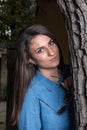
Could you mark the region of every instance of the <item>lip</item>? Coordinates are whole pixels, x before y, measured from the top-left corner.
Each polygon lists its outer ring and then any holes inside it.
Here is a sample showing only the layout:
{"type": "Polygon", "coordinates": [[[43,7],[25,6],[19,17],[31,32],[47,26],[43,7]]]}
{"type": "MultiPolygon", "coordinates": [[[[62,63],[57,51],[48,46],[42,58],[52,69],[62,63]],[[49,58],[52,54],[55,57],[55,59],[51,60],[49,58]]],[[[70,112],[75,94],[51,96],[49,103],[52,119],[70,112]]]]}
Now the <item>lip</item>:
{"type": "Polygon", "coordinates": [[[51,59],[49,60],[51,61],[55,61],[57,58],[57,56],[56,56],[51,59]]]}

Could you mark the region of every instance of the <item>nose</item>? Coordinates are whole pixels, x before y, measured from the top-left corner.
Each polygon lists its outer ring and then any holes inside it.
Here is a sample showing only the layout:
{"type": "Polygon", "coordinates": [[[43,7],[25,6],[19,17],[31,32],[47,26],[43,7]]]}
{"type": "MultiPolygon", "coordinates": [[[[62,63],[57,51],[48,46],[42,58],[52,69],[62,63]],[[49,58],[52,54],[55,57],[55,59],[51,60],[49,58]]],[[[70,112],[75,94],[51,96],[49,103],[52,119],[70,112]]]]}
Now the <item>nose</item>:
{"type": "Polygon", "coordinates": [[[54,55],[54,51],[53,48],[48,48],[48,52],[47,50],[48,54],[48,56],[53,56],[54,55]]]}

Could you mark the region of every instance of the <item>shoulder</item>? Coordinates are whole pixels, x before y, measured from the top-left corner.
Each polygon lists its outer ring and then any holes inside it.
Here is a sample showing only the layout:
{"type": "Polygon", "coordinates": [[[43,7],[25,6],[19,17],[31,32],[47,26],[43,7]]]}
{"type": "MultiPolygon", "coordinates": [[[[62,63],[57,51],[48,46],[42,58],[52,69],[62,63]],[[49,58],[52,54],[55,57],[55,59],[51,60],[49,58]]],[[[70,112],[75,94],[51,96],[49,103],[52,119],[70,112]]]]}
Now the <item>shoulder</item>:
{"type": "Polygon", "coordinates": [[[33,112],[37,110],[38,107],[38,110],[39,110],[39,98],[38,98],[38,94],[37,94],[36,89],[33,88],[36,88],[37,85],[37,83],[34,84],[34,82],[31,82],[31,83],[28,88],[27,90],[24,97],[24,100],[23,101],[21,112],[23,114],[23,113],[26,113],[25,116],[27,113],[33,112]],[[34,85],[34,86],[33,86],[34,85]]]}
{"type": "Polygon", "coordinates": [[[28,88],[25,94],[25,98],[24,96],[25,101],[34,100],[38,100],[39,96],[39,93],[41,93],[40,90],[42,87],[41,86],[43,85],[41,81],[40,81],[36,75],[35,75],[28,86],[28,88]]]}

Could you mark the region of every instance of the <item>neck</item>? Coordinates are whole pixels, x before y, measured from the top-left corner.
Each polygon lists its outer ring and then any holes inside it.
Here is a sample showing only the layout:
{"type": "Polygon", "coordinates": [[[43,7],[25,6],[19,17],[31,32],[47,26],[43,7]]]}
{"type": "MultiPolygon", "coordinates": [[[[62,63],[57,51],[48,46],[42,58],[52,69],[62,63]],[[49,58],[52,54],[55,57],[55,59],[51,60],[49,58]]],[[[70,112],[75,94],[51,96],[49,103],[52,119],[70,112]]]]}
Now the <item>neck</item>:
{"type": "Polygon", "coordinates": [[[55,69],[39,69],[42,74],[49,79],[55,82],[58,82],[56,81],[60,80],[61,72],[62,71],[58,70],[58,68],[53,68],[55,69]]]}

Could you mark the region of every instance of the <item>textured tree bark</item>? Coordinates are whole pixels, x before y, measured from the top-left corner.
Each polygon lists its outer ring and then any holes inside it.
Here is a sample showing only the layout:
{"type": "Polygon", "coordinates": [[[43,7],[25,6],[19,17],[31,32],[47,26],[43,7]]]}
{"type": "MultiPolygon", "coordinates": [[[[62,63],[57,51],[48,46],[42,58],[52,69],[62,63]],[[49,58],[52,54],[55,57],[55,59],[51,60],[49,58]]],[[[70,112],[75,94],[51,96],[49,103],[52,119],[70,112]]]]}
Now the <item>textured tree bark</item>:
{"type": "Polygon", "coordinates": [[[76,128],[76,130],[87,130],[87,0],[57,0],[57,3],[61,10],[65,16],[66,20],[66,25],[69,42],[69,45],[71,57],[72,66],[73,76],[74,96],[75,100],[74,106],[75,110],[76,128]]]}

